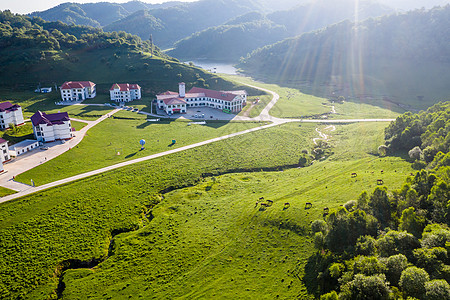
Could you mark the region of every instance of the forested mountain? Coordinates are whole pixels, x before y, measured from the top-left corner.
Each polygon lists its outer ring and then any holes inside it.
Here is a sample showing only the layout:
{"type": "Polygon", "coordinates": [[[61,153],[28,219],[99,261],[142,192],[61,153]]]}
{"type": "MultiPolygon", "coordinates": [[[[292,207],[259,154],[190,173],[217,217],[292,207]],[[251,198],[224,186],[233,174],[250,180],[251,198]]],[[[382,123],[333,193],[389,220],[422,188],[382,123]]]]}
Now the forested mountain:
{"type": "Polygon", "coordinates": [[[450,96],[449,78],[446,71],[450,65],[450,5],[442,8],[438,7],[431,10],[418,10],[403,14],[386,16],[378,19],[369,19],[359,23],[345,21],[322,30],[305,34],[256,50],[240,64],[241,68],[250,73],[259,75],[263,74],[281,82],[309,81],[313,88],[325,84],[332,88],[327,92],[334,90],[352,96],[374,93],[381,95],[409,96],[413,93],[414,97],[425,98],[432,92],[438,92],[441,99],[450,96]]]}
{"type": "Polygon", "coordinates": [[[165,8],[177,5],[181,3],[176,1],[159,4],[151,4],[138,1],[132,1],[125,3],[111,3],[107,2],[91,3],[84,4],[67,2],[41,12],[35,12],[30,14],[31,17],[40,17],[45,20],[50,21],[60,21],[69,24],[99,27],[105,26],[125,17],[139,10],[147,10],[161,8],[165,8]]]}
{"type": "Polygon", "coordinates": [[[388,8],[373,1],[361,1],[359,6],[355,6],[354,1],[348,0],[335,1],[331,0],[319,0],[311,3],[300,5],[288,10],[274,12],[265,16],[258,13],[245,14],[223,25],[210,28],[194,34],[176,43],[171,55],[185,59],[200,58],[237,62],[239,58],[256,49],[308,31],[315,30],[346,19],[354,20],[356,18],[362,19],[384,15],[393,12],[388,8]]]}
{"type": "Polygon", "coordinates": [[[171,47],[173,43],[193,33],[210,27],[219,25],[235,17],[245,13],[260,9],[260,6],[251,0],[246,0],[242,1],[236,0],[199,0],[201,1],[182,4],[168,8],[154,9],[144,14],[140,12],[115,22],[103,28],[107,31],[118,31],[122,30],[134,34],[138,34],[142,38],[147,40],[151,33],[155,41],[162,47],[171,47]],[[143,27],[137,32],[135,26],[136,21],[141,24],[150,22],[141,20],[142,18],[149,19],[157,18],[160,25],[156,30],[149,27],[143,27]]]}
{"type": "Polygon", "coordinates": [[[419,114],[408,113],[399,117],[386,130],[386,143],[394,153],[407,153],[411,146],[418,145],[418,151],[410,150],[409,155],[411,159],[422,163],[423,170],[409,176],[399,190],[389,191],[384,187],[377,187],[372,193],[362,192],[358,199],[349,201],[336,211],[331,212],[326,218],[312,222],[311,227],[315,245],[319,252],[310,258],[306,270],[305,281],[309,290],[318,294],[325,294],[320,299],[403,299],[411,297],[415,299],[450,299],[450,261],[448,253],[450,244],[450,152],[450,102],[438,104],[419,114]],[[423,150],[432,148],[433,156],[422,155],[419,145],[423,150]]]}
{"type": "Polygon", "coordinates": [[[261,19],[256,19],[252,21],[241,23],[234,25],[223,25],[209,28],[203,31],[195,33],[189,37],[177,42],[174,49],[167,54],[185,59],[205,58],[213,60],[226,61],[237,61],[240,57],[253,50],[268,44],[274,43],[289,36],[285,26],[278,25],[261,15],[261,19]]]}
{"type": "Polygon", "coordinates": [[[148,96],[174,87],[172,86],[183,79],[189,87],[193,85],[226,88],[232,88],[231,84],[216,76],[204,72],[200,69],[181,64],[176,60],[164,54],[155,45],[151,51],[151,44],[147,41],[142,41],[138,36],[123,32],[104,32],[100,29],[91,27],[68,25],[61,22],[48,22],[38,18],[30,18],[5,11],[0,13],[0,63],[2,67],[0,71],[0,84],[3,88],[16,89],[34,89],[39,83],[52,85],[60,84],[68,80],[89,80],[96,83],[100,92],[106,91],[113,82],[134,82],[140,84],[148,96]]]}

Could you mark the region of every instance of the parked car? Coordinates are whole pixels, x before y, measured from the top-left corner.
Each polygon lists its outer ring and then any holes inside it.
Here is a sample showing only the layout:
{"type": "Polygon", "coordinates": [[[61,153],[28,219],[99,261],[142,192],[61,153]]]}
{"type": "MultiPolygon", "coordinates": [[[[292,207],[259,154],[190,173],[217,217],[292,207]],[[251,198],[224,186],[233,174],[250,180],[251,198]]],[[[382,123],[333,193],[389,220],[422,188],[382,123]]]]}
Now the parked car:
{"type": "Polygon", "coordinates": [[[46,146],[43,146],[39,148],[42,150],[46,150],[50,149],[46,146]]]}

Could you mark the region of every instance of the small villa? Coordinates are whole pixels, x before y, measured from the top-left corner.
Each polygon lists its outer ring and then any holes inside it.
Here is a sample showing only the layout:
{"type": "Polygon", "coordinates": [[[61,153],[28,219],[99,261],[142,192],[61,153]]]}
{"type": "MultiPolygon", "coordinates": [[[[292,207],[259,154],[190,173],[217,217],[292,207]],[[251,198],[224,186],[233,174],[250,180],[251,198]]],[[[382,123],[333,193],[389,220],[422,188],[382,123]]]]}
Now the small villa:
{"type": "Polygon", "coordinates": [[[17,126],[20,125],[24,124],[24,120],[21,106],[7,102],[2,102],[4,103],[0,103],[0,129],[7,129],[9,128],[9,124],[13,124],[17,126]]]}
{"type": "Polygon", "coordinates": [[[120,102],[128,102],[141,99],[141,87],[137,84],[120,84],[114,83],[110,89],[110,95],[111,101],[120,102]]]}
{"type": "Polygon", "coordinates": [[[185,83],[179,83],[179,91],[178,93],[170,91],[157,95],[157,104],[158,108],[163,110],[170,115],[176,113],[186,113],[188,107],[209,107],[222,110],[225,112],[231,112],[236,113],[241,111],[246,104],[247,98],[247,93],[245,90],[229,91],[218,91],[194,87],[187,93],[185,91],[185,83]]]}
{"type": "Polygon", "coordinates": [[[49,142],[57,140],[64,140],[72,138],[72,129],[69,116],[66,112],[63,113],[47,114],[38,110],[31,118],[32,123],[34,135],[36,140],[44,142],[49,142]]]}
{"type": "Polygon", "coordinates": [[[96,95],[96,86],[93,82],[89,81],[68,81],[63,84],[60,89],[61,91],[61,97],[63,101],[82,101],[89,98],[94,98],[96,95]]]}

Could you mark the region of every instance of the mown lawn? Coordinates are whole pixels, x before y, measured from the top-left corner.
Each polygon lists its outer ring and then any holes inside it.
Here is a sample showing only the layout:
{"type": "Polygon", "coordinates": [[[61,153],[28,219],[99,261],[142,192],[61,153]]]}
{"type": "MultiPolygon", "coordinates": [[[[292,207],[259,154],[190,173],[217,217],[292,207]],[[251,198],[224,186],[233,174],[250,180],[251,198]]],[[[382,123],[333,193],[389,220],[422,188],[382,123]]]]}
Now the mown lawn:
{"type": "Polygon", "coordinates": [[[66,284],[61,296],[66,299],[92,297],[96,299],[147,298],[277,298],[307,297],[306,290],[300,280],[307,257],[313,252],[308,232],[309,221],[319,218],[325,205],[332,208],[356,197],[363,189],[372,190],[381,178],[390,189],[399,187],[411,170],[410,165],[399,157],[380,158],[372,154],[382,141],[385,123],[339,125],[330,142],[334,147],[334,154],[327,160],[314,163],[311,167],[287,169],[282,172],[260,172],[297,164],[301,150],[312,148],[311,139],[317,135],[314,124],[298,124],[292,123],[252,133],[99,175],[0,205],[0,254],[3,258],[0,262],[0,298],[12,298],[41,299],[56,294],[60,264],[70,259],[85,261],[107,259],[97,267],[66,271],[62,280],[66,284]],[[265,211],[259,211],[254,202],[262,196],[275,202],[265,211]],[[241,171],[251,168],[254,172],[216,176],[221,173],[241,171]],[[304,202],[313,202],[313,209],[304,210],[304,202]],[[164,195],[159,192],[168,189],[176,189],[164,195]],[[290,208],[283,210],[284,202],[290,202],[290,208]],[[358,178],[351,178],[351,172],[358,172],[358,178]],[[206,173],[213,177],[201,178],[206,173]],[[136,231],[114,235],[128,230],[136,231]]]}
{"type": "Polygon", "coordinates": [[[0,197],[2,197],[16,193],[17,192],[3,187],[0,187],[0,197]]]}
{"type": "Polygon", "coordinates": [[[188,145],[208,139],[259,126],[259,123],[237,122],[209,122],[205,125],[190,125],[185,121],[173,121],[147,122],[145,115],[124,111],[120,111],[111,118],[105,120],[88,131],[82,142],[73,149],[35,168],[16,176],[17,181],[29,183],[32,178],[36,185],[40,185],[50,182],[107,166],[124,161],[141,157],[188,145]],[[142,139],[146,140],[145,149],[141,151],[141,146],[138,142],[142,139]],[[176,140],[176,144],[172,144],[172,140],[176,140]]]}

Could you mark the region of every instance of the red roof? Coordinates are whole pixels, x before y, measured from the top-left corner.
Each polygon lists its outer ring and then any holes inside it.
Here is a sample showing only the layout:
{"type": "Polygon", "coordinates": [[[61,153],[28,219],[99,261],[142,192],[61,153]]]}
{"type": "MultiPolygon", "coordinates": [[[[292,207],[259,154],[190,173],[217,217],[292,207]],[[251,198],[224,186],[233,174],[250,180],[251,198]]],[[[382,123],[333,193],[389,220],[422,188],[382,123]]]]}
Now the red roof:
{"type": "Polygon", "coordinates": [[[119,89],[121,91],[140,90],[142,88],[137,84],[127,84],[129,83],[123,84],[118,84],[116,83],[115,85],[114,83],[110,89],[111,91],[117,89],[119,89]]]}
{"type": "Polygon", "coordinates": [[[70,82],[65,82],[61,87],[61,89],[74,89],[81,88],[94,87],[95,85],[93,82],[89,81],[68,81],[70,82]]]}
{"type": "Polygon", "coordinates": [[[1,138],[0,139],[0,144],[8,143],[7,142],[5,139],[1,138]]]}
{"type": "Polygon", "coordinates": [[[171,98],[169,99],[165,99],[163,100],[166,105],[171,105],[186,104],[186,100],[185,102],[182,98],[171,98]]]}
{"type": "Polygon", "coordinates": [[[31,118],[31,119],[33,126],[36,126],[40,124],[47,124],[47,126],[51,126],[55,124],[63,124],[64,121],[69,121],[70,119],[67,112],[51,114],[47,114],[43,112],[39,111],[37,111],[31,118]]]}
{"type": "Polygon", "coordinates": [[[13,104],[8,101],[6,102],[0,103],[0,112],[9,111],[13,111],[17,110],[20,106],[16,104],[13,105],[13,104]]]}

